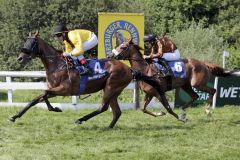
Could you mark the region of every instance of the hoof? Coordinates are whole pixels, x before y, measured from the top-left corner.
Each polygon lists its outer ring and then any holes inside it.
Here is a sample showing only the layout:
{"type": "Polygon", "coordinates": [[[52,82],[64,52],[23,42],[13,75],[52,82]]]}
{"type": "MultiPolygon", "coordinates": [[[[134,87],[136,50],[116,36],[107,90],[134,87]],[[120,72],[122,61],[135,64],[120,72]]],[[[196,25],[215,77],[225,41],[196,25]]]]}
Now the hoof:
{"type": "Polygon", "coordinates": [[[180,114],[180,116],[178,118],[179,121],[186,122],[188,120],[187,117],[186,113],[184,113],[180,114]]]}
{"type": "Polygon", "coordinates": [[[82,124],[83,121],[79,119],[75,121],[75,124],[82,124]]]}
{"type": "Polygon", "coordinates": [[[59,108],[57,107],[53,108],[55,109],[55,112],[61,112],[63,111],[59,108]]]}
{"type": "Polygon", "coordinates": [[[15,121],[16,118],[12,117],[11,116],[8,120],[12,122],[16,122],[15,121]]]}
{"type": "Polygon", "coordinates": [[[62,112],[62,110],[60,108],[56,107],[54,108],[50,108],[49,111],[58,112],[62,112]]]}
{"type": "Polygon", "coordinates": [[[157,113],[153,113],[157,116],[155,117],[162,116],[166,115],[166,113],[164,112],[155,112],[157,113]]]}

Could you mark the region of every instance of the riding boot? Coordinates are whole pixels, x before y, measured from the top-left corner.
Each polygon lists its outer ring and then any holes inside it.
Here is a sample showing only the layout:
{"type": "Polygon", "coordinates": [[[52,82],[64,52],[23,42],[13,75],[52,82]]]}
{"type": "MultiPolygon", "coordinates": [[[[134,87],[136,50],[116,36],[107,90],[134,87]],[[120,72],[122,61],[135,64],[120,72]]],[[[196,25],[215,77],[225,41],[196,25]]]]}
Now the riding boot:
{"type": "Polygon", "coordinates": [[[157,62],[159,62],[159,64],[163,66],[166,70],[166,72],[164,76],[167,77],[168,76],[172,77],[173,76],[172,71],[167,62],[165,59],[161,59],[157,62]]]}
{"type": "Polygon", "coordinates": [[[86,63],[85,64],[81,64],[82,68],[82,72],[81,70],[80,75],[86,75],[91,73],[86,63]]]}

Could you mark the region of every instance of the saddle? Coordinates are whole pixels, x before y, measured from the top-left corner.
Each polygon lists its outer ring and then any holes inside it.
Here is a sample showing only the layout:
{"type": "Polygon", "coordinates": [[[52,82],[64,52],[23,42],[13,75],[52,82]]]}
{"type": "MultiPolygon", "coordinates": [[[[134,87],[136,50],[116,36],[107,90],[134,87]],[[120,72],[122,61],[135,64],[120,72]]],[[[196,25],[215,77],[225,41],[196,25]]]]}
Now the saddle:
{"type": "Polygon", "coordinates": [[[76,59],[72,57],[66,57],[65,56],[68,69],[72,69],[73,68],[77,70],[81,76],[87,76],[91,79],[98,79],[98,77],[101,77],[107,73],[107,72],[104,68],[104,64],[103,60],[97,59],[87,59],[86,65],[82,66],[84,65],[79,64],[77,57],[76,59]],[[88,74],[84,74],[85,70],[86,67],[88,71],[89,70],[88,74]]]}

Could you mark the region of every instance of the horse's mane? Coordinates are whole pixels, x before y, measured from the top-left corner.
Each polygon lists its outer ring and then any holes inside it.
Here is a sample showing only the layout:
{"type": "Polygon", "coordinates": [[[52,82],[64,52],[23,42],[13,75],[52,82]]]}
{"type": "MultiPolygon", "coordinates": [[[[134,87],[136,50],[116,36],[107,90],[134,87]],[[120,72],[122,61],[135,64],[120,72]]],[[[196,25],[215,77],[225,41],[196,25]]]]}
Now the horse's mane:
{"type": "Polygon", "coordinates": [[[142,47],[134,43],[133,42],[133,46],[138,50],[139,57],[140,55],[143,59],[143,56],[141,52],[140,51],[140,50],[144,50],[142,47]]]}
{"type": "Polygon", "coordinates": [[[64,51],[56,48],[52,45],[47,42],[39,37],[37,38],[45,44],[48,45],[48,46],[59,54],[62,54],[63,52],[64,51]]]}

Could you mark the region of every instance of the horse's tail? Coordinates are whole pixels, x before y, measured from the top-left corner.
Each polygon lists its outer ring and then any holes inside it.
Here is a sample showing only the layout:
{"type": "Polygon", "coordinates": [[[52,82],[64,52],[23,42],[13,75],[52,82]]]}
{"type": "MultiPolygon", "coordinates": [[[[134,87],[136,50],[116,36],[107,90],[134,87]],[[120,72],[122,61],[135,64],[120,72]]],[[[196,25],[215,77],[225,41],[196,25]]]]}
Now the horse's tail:
{"type": "Polygon", "coordinates": [[[223,77],[231,76],[235,75],[236,76],[240,76],[240,73],[236,73],[239,71],[237,70],[226,70],[223,68],[217,65],[208,63],[205,63],[211,73],[216,76],[223,77]]]}

